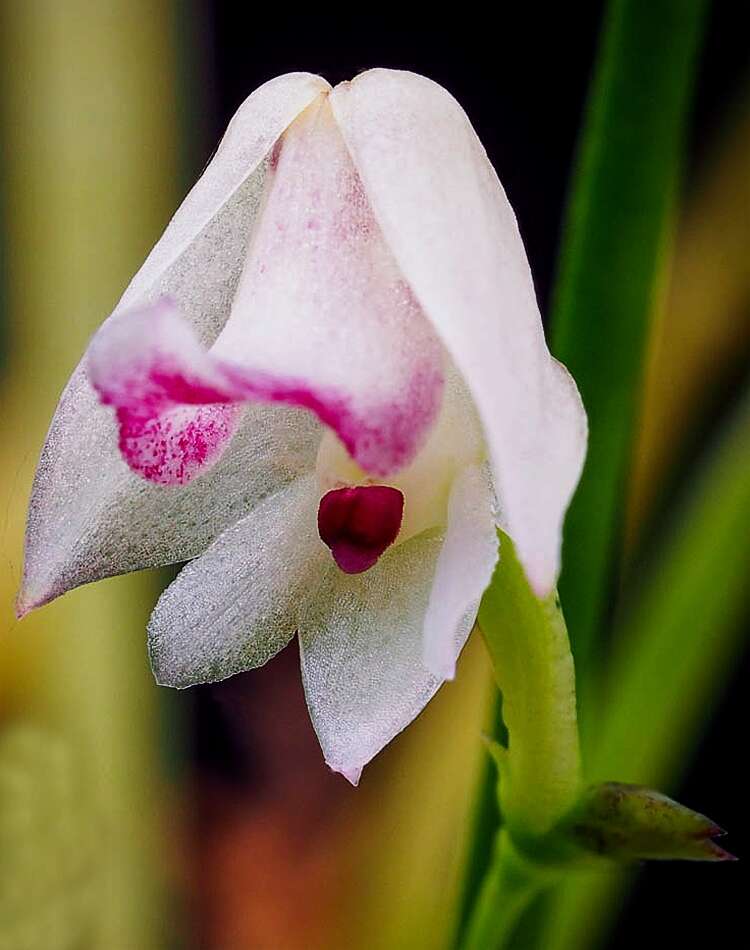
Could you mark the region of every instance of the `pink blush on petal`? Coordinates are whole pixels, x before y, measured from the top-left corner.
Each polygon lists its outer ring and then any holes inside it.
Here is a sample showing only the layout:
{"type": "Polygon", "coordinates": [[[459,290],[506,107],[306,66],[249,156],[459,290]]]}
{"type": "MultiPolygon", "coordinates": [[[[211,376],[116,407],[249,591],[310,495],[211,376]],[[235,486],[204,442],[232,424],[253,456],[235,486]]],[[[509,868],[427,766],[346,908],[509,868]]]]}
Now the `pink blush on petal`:
{"type": "Polygon", "coordinates": [[[387,486],[357,486],[348,488],[335,489],[326,493],[321,500],[318,513],[318,528],[321,539],[328,546],[337,565],[344,573],[351,574],[361,573],[373,566],[388,547],[395,541],[400,529],[403,515],[404,497],[398,489],[387,486]]]}
{"type": "Polygon", "coordinates": [[[363,470],[382,478],[405,467],[416,455],[441,407],[444,380],[441,362],[420,354],[409,376],[388,399],[363,387],[358,392],[340,383],[314,385],[312,379],[235,363],[203,348],[170,301],[162,301],[148,309],[107,322],[94,340],[89,355],[89,375],[102,403],[115,408],[120,429],[119,447],[126,462],[139,476],[158,484],[183,485],[216,462],[231,438],[239,403],[259,401],[297,406],[315,413],[322,423],[333,429],[363,470]]]}
{"type": "Polygon", "coordinates": [[[353,407],[350,399],[332,387],[314,387],[302,380],[257,370],[240,369],[228,362],[216,361],[228,382],[244,399],[283,403],[306,409],[314,413],[322,423],[335,431],[351,455],[366,472],[383,477],[406,466],[415,456],[440,409],[444,382],[442,367],[435,369],[429,366],[415,372],[407,400],[376,406],[369,410],[353,407]]]}

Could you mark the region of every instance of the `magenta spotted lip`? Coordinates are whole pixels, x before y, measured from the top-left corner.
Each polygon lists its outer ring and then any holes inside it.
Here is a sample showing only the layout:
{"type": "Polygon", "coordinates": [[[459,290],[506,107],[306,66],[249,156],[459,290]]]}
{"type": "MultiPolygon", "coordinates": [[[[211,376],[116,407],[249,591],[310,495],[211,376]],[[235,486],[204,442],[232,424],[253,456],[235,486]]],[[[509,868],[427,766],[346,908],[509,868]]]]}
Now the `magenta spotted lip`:
{"type": "Polygon", "coordinates": [[[337,565],[344,573],[351,574],[363,573],[374,565],[399,534],[403,515],[404,497],[401,491],[390,486],[370,485],[341,488],[329,491],[321,499],[318,512],[318,529],[321,539],[328,546],[337,565]]]}

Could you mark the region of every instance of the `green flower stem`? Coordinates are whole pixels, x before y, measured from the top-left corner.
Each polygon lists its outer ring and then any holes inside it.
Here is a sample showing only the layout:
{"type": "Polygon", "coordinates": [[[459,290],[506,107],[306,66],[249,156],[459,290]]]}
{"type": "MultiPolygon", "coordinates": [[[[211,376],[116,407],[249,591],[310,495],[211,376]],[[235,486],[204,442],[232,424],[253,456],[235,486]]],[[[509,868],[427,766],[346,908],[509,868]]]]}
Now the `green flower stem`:
{"type": "Polygon", "coordinates": [[[503,719],[508,731],[509,743],[502,770],[501,805],[504,821],[515,830],[534,836],[544,834],[574,805],[580,788],[580,759],[576,712],[575,673],[565,623],[555,594],[540,601],[531,589],[508,536],[500,532],[500,558],[493,578],[480,607],[479,622],[490,656],[496,681],[503,698],[503,719]]]}
{"type": "Polygon", "coordinates": [[[574,669],[565,623],[555,594],[541,601],[532,592],[509,537],[500,531],[500,557],[493,579],[480,607],[479,621],[502,697],[503,720],[508,732],[508,747],[493,746],[500,773],[499,796],[504,828],[497,832],[495,849],[460,944],[466,950],[488,950],[503,947],[524,908],[552,879],[551,869],[545,866],[545,837],[574,806],[581,789],[574,669]]]}
{"type": "Polygon", "coordinates": [[[503,830],[498,835],[491,869],[484,880],[462,946],[462,950],[500,950],[508,945],[516,925],[522,914],[546,883],[543,877],[518,854],[507,831],[503,830]]]}

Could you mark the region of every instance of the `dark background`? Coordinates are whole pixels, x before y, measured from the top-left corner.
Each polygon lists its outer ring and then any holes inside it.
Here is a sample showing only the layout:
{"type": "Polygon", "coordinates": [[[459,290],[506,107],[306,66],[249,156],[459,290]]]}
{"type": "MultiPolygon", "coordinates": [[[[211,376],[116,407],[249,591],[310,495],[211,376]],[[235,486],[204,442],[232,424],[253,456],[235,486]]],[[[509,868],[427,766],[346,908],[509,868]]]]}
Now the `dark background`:
{"type": "MultiPolygon", "coordinates": [[[[203,3],[198,6],[203,24],[195,98],[201,109],[196,167],[187,171],[192,178],[209,156],[235,109],[254,88],[275,75],[296,69],[320,73],[334,84],[374,65],[404,68],[426,74],[450,90],[465,108],[500,175],[520,223],[544,313],[549,302],[566,191],[603,9],[600,3],[551,4],[495,5],[483,9],[457,6],[441,11],[436,7],[408,18],[405,5],[388,14],[373,7],[371,16],[335,16],[324,8],[312,15],[260,14],[251,3],[203,3]]],[[[744,939],[745,899],[750,881],[744,863],[720,866],[656,865],[646,868],[609,944],[611,948],[691,946],[744,939]]],[[[706,813],[732,832],[727,846],[742,857],[748,853],[745,773],[747,659],[706,735],[681,794],[681,801],[706,813]]],[[[748,43],[743,21],[743,3],[714,3],[700,62],[685,173],[687,188],[745,85],[748,74],[748,43]]],[[[209,688],[195,691],[193,768],[250,795],[264,756],[257,735],[248,737],[236,725],[236,712],[227,716],[227,696],[209,688]]],[[[721,404],[709,407],[669,486],[678,489],[701,445],[701,432],[723,408],[721,404]]],[[[285,663],[296,677],[296,662],[281,658],[271,670],[285,663]]],[[[208,807],[200,820],[211,821],[208,807]]]]}

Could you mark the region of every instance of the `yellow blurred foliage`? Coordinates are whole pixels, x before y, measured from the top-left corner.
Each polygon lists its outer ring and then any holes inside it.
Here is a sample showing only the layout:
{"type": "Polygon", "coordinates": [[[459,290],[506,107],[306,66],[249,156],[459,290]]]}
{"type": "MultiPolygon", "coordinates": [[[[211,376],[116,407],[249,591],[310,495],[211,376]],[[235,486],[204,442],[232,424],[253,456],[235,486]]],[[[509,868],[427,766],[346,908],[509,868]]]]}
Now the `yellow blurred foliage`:
{"type": "Polygon", "coordinates": [[[0,859],[0,949],[31,950],[79,946],[81,932],[88,933],[87,946],[109,950],[161,947],[153,831],[159,806],[156,761],[156,691],[148,672],[143,629],[155,588],[149,577],[117,579],[75,592],[19,623],[13,618],[13,602],[20,577],[25,511],[36,461],[59,394],[94,329],[106,315],[175,204],[176,133],[172,4],[145,0],[107,2],[34,0],[4,5],[0,41],[5,267],[4,361],[0,383],[0,523],[3,557],[0,566],[0,859]],[[22,900],[13,894],[23,881],[37,887],[22,900]]]}

